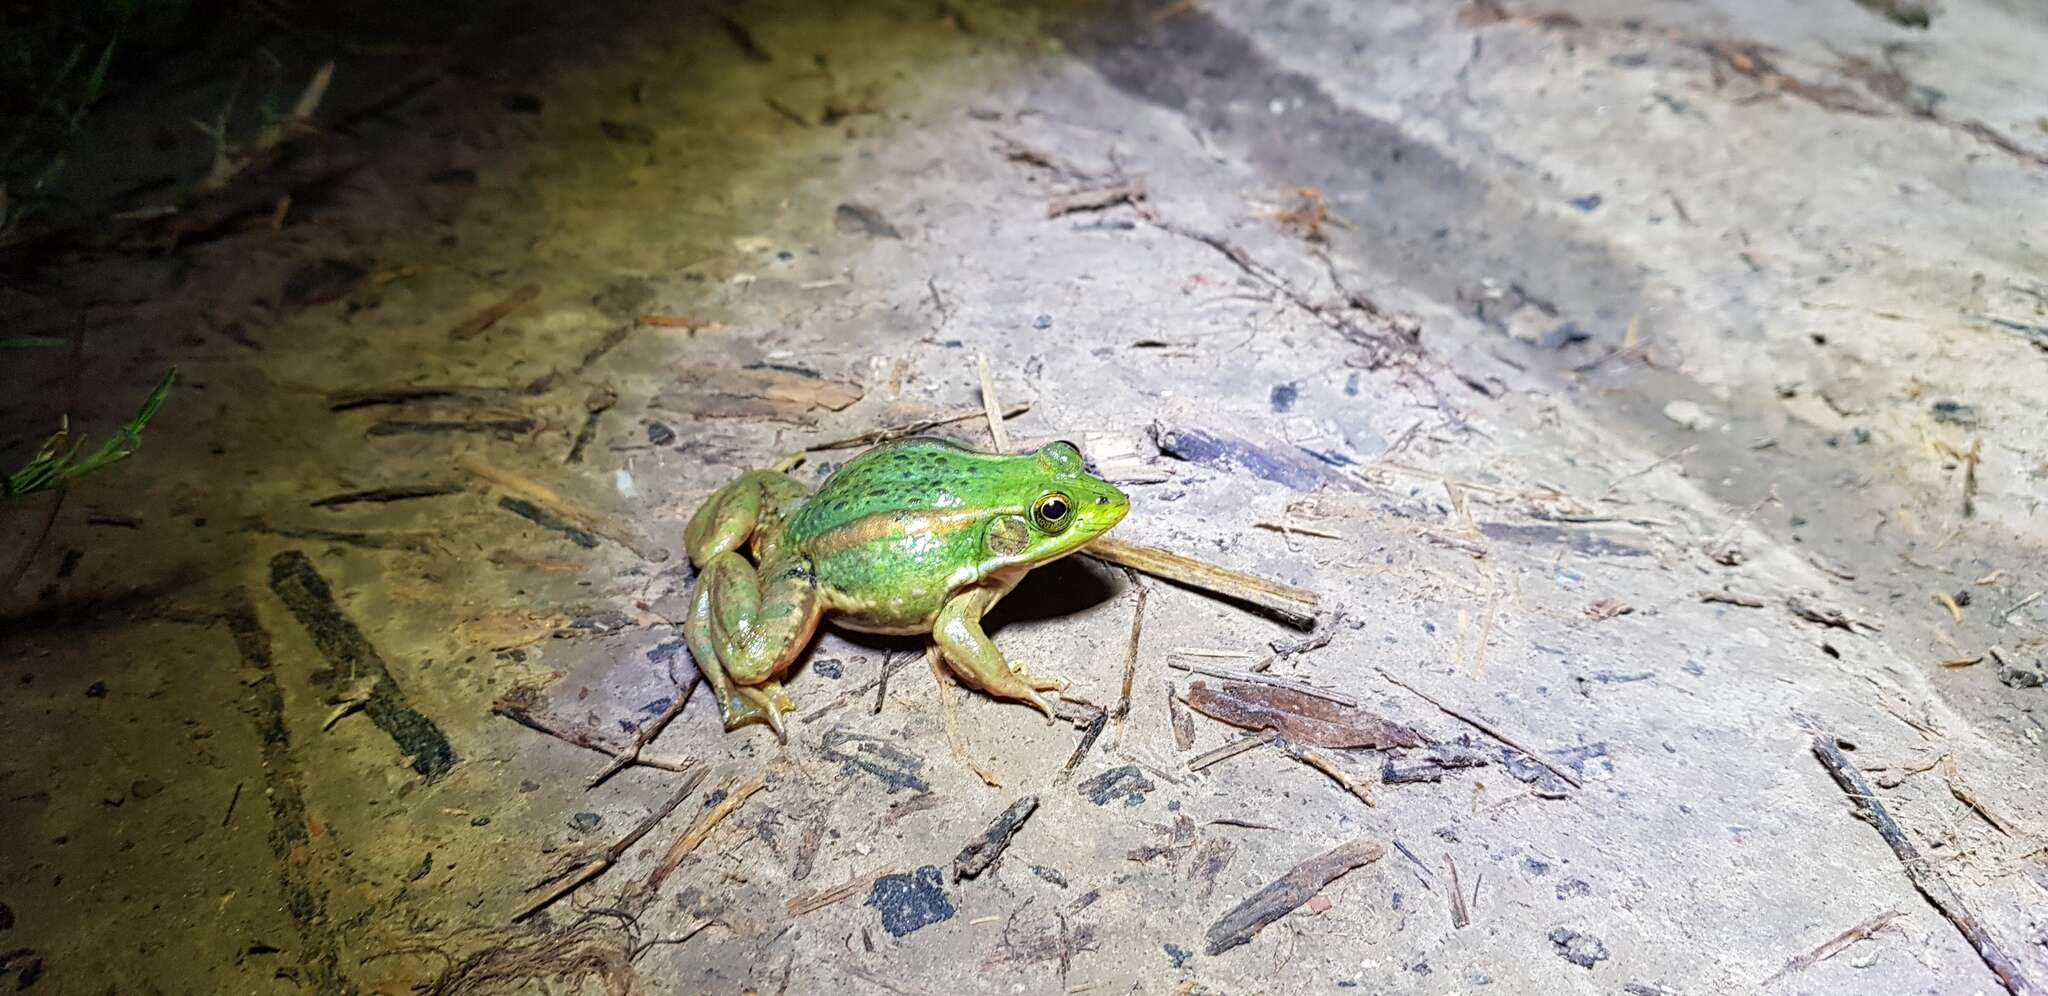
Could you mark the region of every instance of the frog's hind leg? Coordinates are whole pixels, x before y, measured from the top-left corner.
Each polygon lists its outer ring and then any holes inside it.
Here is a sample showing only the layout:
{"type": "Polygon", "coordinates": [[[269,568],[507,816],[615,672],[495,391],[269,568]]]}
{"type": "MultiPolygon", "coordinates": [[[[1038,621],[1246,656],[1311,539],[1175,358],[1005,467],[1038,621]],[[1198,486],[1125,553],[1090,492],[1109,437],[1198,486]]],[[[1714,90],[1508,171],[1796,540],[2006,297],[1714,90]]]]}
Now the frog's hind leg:
{"type": "Polygon", "coordinates": [[[808,492],[801,483],[778,471],[748,471],[709,497],[693,515],[684,530],[685,546],[694,565],[701,571],[716,555],[748,547],[750,540],[757,553],[764,550],[763,540],[775,536],[781,522],[793,514],[808,492]]]}
{"type": "Polygon", "coordinates": [[[684,529],[685,546],[693,565],[703,572],[715,556],[741,548],[752,535],[759,520],[762,507],[762,488],[751,472],[714,493],[694,513],[684,529]]]}
{"type": "Polygon", "coordinates": [[[756,720],[766,722],[782,740],[787,738],[781,715],[796,708],[775,678],[800,654],[814,632],[821,613],[813,577],[807,565],[776,562],[760,571],[734,551],[713,556],[700,575],[685,633],[700,662],[715,661],[717,674],[705,667],[706,675],[719,695],[728,729],[756,720]]]}
{"type": "Polygon", "coordinates": [[[1041,710],[1050,720],[1055,717],[1051,706],[1038,692],[1064,688],[1064,682],[1027,675],[1020,665],[1008,661],[988,637],[981,626],[981,616],[1004,592],[989,588],[976,588],[955,597],[941,609],[933,634],[945,658],[963,680],[991,695],[1023,702],[1041,710]]]}
{"type": "Polygon", "coordinates": [[[715,608],[711,586],[701,574],[689,594],[689,610],[684,621],[685,638],[695,662],[709,685],[720,707],[723,726],[729,731],[754,722],[768,722],[767,713],[748,698],[738,695],[734,685],[725,668],[712,635],[712,618],[715,608]]]}

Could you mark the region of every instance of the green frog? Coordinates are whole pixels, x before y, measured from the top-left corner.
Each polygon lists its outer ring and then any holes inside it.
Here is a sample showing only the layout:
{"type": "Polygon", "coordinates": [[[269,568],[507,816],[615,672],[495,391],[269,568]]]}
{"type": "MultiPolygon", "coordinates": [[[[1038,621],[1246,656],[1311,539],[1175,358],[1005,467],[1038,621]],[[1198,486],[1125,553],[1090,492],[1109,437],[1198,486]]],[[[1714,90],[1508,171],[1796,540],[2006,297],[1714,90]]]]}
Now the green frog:
{"type": "Polygon", "coordinates": [[[697,571],[684,627],[687,644],[719,701],[726,730],[764,721],[785,742],[784,714],[795,709],[779,681],[826,616],[848,629],[883,634],[930,634],[948,664],[963,680],[989,694],[1030,704],[1052,717],[1052,708],[1040,694],[1065,683],[1034,676],[1006,658],[985,633],[980,620],[1032,569],[1075,552],[1122,520],[1130,507],[1126,494],[1087,471],[1077,447],[1063,440],[1017,455],[980,452],[941,437],[913,437],[876,446],[844,464],[812,494],[786,473],[796,457],[770,470],[750,470],[709,497],[687,524],[684,542],[697,571]]]}

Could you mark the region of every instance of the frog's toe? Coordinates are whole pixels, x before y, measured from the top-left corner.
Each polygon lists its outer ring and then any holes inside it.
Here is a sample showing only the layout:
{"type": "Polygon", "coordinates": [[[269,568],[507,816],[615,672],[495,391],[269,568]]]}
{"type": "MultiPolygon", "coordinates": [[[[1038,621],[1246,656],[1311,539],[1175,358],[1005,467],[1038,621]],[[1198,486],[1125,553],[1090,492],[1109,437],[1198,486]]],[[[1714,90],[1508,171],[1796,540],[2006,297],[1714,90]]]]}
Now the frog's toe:
{"type": "Polygon", "coordinates": [[[782,715],[784,705],[789,704],[787,696],[780,693],[779,684],[773,694],[759,687],[742,685],[737,688],[740,696],[745,698],[782,743],[787,744],[787,735],[782,715]]]}
{"type": "Polygon", "coordinates": [[[1057,721],[1057,717],[1051,705],[1034,690],[1025,690],[1017,696],[1018,700],[1030,705],[1042,712],[1047,718],[1049,725],[1057,721]]]}
{"type": "Polygon", "coordinates": [[[798,708],[788,695],[783,685],[778,681],[770,681],[759,686],[774,703],[776,708],[783,713],[794,713],[798,708]]]}
{"type": "Polygon", "coordinates": [[[735,693],[721,702],[721,716],[725,730],[731,732],[751,723],[768,721],[766,712],[742,693],[735,693]]]}

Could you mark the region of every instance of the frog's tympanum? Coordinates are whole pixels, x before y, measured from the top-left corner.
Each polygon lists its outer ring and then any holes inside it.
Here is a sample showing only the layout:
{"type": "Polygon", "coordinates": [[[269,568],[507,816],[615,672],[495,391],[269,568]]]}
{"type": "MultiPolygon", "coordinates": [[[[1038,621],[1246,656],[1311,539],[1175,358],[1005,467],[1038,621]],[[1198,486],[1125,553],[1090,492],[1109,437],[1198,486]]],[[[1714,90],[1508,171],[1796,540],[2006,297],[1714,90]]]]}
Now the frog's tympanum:
{"type": "Polygon", "coordinates": [[[719,701],[727,730],[760,720],[784,737],[783,715],[794,708],[777,679],[806,646],[825,615],[847,629],[886,634],[929,633],[956,674],[991,695],[1018,700],[1053,714],[1039,692],[1063,686],[1006,660],[982,629],[981,619],[1029,570],[1074,552],[1119,522],[1130,507],[1124,493],[1087,471],[1075,445],[1056,441],[1022,456],[981,453],[941,438],[910,438],[877,446],[841,466],[812,495],[784,472],[754,469],[712,495],[688,522],[684,542],[698,571],[684,628],[689,647],[719,701]]]}

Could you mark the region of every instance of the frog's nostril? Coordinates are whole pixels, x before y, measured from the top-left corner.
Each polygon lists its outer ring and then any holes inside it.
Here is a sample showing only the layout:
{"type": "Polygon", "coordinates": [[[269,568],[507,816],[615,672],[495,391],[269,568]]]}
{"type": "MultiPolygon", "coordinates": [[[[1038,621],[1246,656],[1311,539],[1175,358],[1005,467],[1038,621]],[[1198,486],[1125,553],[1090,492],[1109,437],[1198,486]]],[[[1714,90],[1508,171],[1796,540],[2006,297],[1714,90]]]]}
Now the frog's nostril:
{"type": "Polygon", "coordinates": [[[1109,499],[1105,496],[1098,495],[1095,500],[1096,505],[1100,505],[1107,504],[1109,499]]]}

